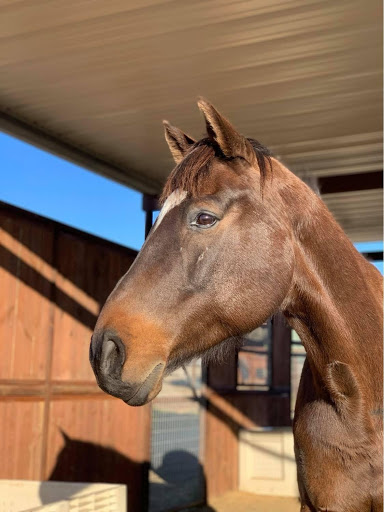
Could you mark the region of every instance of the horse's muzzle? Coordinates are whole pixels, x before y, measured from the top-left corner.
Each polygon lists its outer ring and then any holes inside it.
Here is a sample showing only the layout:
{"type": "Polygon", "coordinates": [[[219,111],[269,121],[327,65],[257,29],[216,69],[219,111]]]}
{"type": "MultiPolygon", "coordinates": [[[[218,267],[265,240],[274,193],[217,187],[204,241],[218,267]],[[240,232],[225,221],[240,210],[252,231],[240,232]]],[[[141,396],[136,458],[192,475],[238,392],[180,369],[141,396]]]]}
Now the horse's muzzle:
{"type": "Polygon", "coordinates": [[[133,406],[137,406],[145,404],[157,395],[161,388],[161,380],[165,364],[161,362],[154,365],[140,380],[136,378],[134,382],[129,382],[122,379],[123,367],[126,360],[126,349],[120,337],[114,332],[110,330],[94,333],[91,340],[90,349],[90,362],[96,377],[97,383],[102,390],[111,395],[121,399],[128,404],[133,406]]]}

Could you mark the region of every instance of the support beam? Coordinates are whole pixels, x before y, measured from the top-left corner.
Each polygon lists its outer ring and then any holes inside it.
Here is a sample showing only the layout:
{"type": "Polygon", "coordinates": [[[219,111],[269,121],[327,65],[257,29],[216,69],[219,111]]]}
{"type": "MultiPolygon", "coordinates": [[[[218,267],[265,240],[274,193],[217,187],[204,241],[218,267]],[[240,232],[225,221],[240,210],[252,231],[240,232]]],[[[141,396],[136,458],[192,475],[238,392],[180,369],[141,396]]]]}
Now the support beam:
{"type": "Polygon", "coordinates": [[[146,239],[153,224],[153,212],[160,209],[158,200],[158,196],[147,194],[143,194],[142,207],[146,214],[145,221],[145,237],[146,239]]]}
{"type": "Polygon", "coordinates": [[[371,172],[355,174],[330,176],[318,177],[317,183],[321,194],[325,194],[349,192],[362,190],[383,189],[383,172],[381,170],[371,172]]]}
{"type": "Polygon", "coordinates": [[[376,251],[374,252],[366,252],[362,253],[363,256],[370,261],[383,261],[383,251],[376,251]]]}

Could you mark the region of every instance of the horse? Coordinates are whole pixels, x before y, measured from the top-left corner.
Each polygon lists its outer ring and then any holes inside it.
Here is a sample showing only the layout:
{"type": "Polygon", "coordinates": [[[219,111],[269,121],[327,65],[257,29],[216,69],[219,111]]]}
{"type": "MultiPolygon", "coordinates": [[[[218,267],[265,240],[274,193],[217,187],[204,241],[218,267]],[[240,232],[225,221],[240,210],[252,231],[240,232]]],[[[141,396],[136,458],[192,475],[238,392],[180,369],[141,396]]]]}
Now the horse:
{"type": "Polygon", "coordinates": [[[176,165],[166,181],[161,198],[162,209],[135,262],[117,284],[100,312],[90,344],[90,359],[98,384],[103,390],[133,406],[144,405],[160,393],[163,377],[195,357],[214,354],[223,347],[256,328],[279,311],[300,337],[307,353],[298,392],[293,428],[301,512],[382,512],[382,280],[379,271],[359,254],[318,195],[278,160],[260,143],[244,136],[208,101],[199,98],[198,106],[205,120],[208,135],[199,142],[164,120],[165,136],[176,165]]]}

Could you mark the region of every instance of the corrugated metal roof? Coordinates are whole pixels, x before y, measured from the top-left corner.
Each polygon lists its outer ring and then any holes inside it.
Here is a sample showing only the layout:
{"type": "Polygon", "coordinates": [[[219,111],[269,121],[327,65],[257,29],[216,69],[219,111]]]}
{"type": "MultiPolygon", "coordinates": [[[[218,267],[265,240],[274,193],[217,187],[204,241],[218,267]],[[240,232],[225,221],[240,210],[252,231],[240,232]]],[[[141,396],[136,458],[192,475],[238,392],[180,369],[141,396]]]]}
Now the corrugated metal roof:
{"type": "MultiPolygon", "coordinates": [[[[273,149],[293,171],[302,176],[358,173],[382,169],[382,95],[381,2],[354,0],[238,0],[197,0],[193,2],[162,0],[71,0],[33,1],[3,0],[0,5],[0,109],[3,113],[1,127],[144,192],[157,193],[173,165],[163,137],[161,121],[164,117],[198,138],[203,132],[203,124],[194,102],[198,94],[207,97],[245,134],[257,138],[273,149]]],[[[356,238],[366,237],[358,228],[349,231],[356,238]]],[[[376,230],[369,228],[376,239],[382,231],[380,223],[376,230]]],[[[340,214],[340,220],[351,211],[346,208],[340,214]]],[[[347,198],[341,194],[338,204],[347,198]]]]}

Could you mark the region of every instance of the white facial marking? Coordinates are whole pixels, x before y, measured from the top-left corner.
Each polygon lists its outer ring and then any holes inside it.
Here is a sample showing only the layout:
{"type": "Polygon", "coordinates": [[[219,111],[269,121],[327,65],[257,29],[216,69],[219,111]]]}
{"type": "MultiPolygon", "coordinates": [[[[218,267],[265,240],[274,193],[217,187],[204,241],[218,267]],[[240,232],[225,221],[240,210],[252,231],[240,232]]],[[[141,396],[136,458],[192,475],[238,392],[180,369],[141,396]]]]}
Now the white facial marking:
{"type": "Polygon", "coordinates": [[[156,230],[167,213],[176,206],[180,204],[184,200],[187,195],[187,191],[176,189],[167,199],[164,204],[157,219],[157,221],[154,227],[154,231],[156,230]]]}

